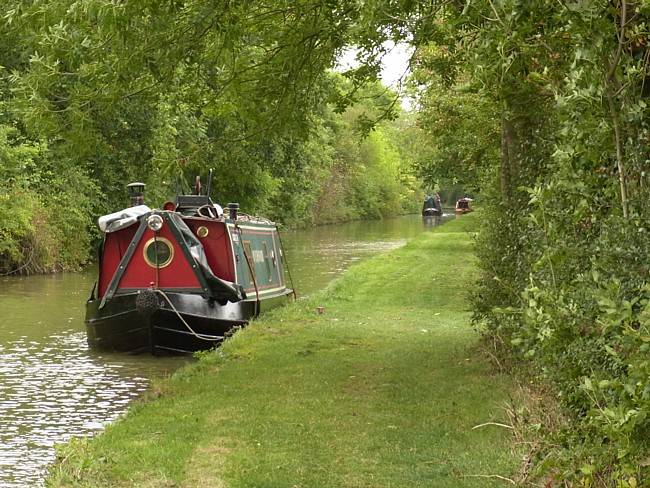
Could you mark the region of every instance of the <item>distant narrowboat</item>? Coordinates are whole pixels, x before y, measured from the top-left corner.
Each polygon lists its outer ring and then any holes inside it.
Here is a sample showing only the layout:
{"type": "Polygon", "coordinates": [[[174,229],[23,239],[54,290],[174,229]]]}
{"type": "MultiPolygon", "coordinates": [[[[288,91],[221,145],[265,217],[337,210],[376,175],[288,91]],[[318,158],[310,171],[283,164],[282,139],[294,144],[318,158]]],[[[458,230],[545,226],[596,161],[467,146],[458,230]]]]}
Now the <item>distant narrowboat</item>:
{"type": "Polygon", "coordinates": [[[442,209],[440,196],[436,192],[435,196],[427,195],[424,201],[422,211],[422,217],[441,216],[442,214],[442,209]]]}
{"type": "Polygon", "coordinates": [[[209,192],[202,194],[198,180],[194,195],[178,195],[175,202],[167,202],[161,210],[148,208],[143,201],[144,184],[128,184],[133,207],[99,218],[99,226],[104,234],[99,257],[99,275],[86,306],[86,325],[89,345],[96,348],[123,351],[137,351],[185,353],[212,348],[237,326],[242,326],[265,310],[288,301],[295,293],[285,285],[284,254],[276,225],[268,220],[239,213],[237,203],[228,203],[227,214],[210,199],[209,192]]]}
{"type": "Polygon", "coordinates": [[[471,198],[465,197],[458,200],[457,200],[455,208],[455,213],[458,214],[463,214],[468,213],[473,211],[470,204],[473,200],[471,198]]]}

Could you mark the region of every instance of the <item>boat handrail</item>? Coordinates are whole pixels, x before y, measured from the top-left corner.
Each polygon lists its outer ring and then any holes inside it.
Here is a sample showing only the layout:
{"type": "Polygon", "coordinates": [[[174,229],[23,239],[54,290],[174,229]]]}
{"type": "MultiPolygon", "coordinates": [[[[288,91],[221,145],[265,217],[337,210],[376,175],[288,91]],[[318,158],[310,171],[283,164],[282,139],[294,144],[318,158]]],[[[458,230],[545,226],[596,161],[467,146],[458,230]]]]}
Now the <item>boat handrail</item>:
{"type": "Polygon", "coordinates": [[[251,222],[256,222],[264,224],[273,225],[275,225],[275,222],[274,222],[269,219],[262,217],[257,216],[253,216],[249,214],[243,213],[239,213],[237,217],[239,221],[240,220],[251,222]]]}

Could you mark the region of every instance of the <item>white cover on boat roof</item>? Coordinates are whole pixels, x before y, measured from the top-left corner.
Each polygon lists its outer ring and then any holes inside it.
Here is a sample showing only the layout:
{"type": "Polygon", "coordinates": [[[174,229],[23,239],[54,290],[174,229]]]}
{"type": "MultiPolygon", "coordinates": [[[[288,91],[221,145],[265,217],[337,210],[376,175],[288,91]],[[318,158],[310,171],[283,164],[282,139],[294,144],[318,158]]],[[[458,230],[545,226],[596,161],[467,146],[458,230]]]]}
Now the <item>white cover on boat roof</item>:
{"type": "Polygon", "coordinates": [[[152,211],[147,205],[137,205],[139,206],[130,207],[120,211],[103,216],[98,219],[98,225],[102,232],[106,232],[108,233],[123,229],[137,222],[138,218],[139,217],[152,211]]]}

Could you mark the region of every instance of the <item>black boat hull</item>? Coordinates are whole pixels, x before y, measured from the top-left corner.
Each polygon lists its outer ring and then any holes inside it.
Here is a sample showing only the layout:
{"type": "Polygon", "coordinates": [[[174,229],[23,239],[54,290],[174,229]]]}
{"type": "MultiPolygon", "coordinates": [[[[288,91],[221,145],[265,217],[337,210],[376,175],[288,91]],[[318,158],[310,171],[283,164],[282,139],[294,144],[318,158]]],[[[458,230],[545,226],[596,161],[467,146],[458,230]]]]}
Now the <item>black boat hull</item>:
{"type": "Polygon", "coordinates": [[[89,346],[96,349],[129,352],[174,353],[190,353],[215,347],[235,327],[245,325],[251,319],[261,312],[282,304],[291,298],[293,291],[285,289],[279,294],[259,300],[246,300],[221,304],[214,300],[205,299],[201,295],[168,291],[154,294],[155,308],[144,312],[137,302],[142,292],[138,291],[116,295],[100,309],[100,299],[90,299],[86,305],[86,326],[89,346]]]}

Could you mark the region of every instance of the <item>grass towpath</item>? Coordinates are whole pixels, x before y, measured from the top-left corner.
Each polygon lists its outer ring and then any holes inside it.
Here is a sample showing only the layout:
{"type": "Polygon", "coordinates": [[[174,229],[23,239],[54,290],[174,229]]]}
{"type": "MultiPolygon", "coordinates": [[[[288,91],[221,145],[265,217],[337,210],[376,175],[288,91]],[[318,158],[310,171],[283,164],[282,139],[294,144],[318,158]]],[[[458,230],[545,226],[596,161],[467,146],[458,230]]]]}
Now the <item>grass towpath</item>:
{"type": "Polygon", "coordinates": [[[471,236],[479,217],[475,214],[451,222],[408,243],[405,247],[357,264],[319,295],[268,314],[237,334],[219,349],[153,387],[149,399],[134,406],[126,417],[92,440],[76,440],[60,449],[61,460],[52,468],[48,486],[235,487],[352,487],[483,487],[508,485],[493,475],[507,476],[517,469],[518,460],[512,451],[510,430],[492,426],[471,429],[479,423],[504,421],[503,406],[512,385],[507,377],[493,374],[488,363],[476,350],[478,336],[470,327],[466,289],[476,273],[471,236]],[[321,316],[314,311],[319,304],[326,308],[321,316]]]}

